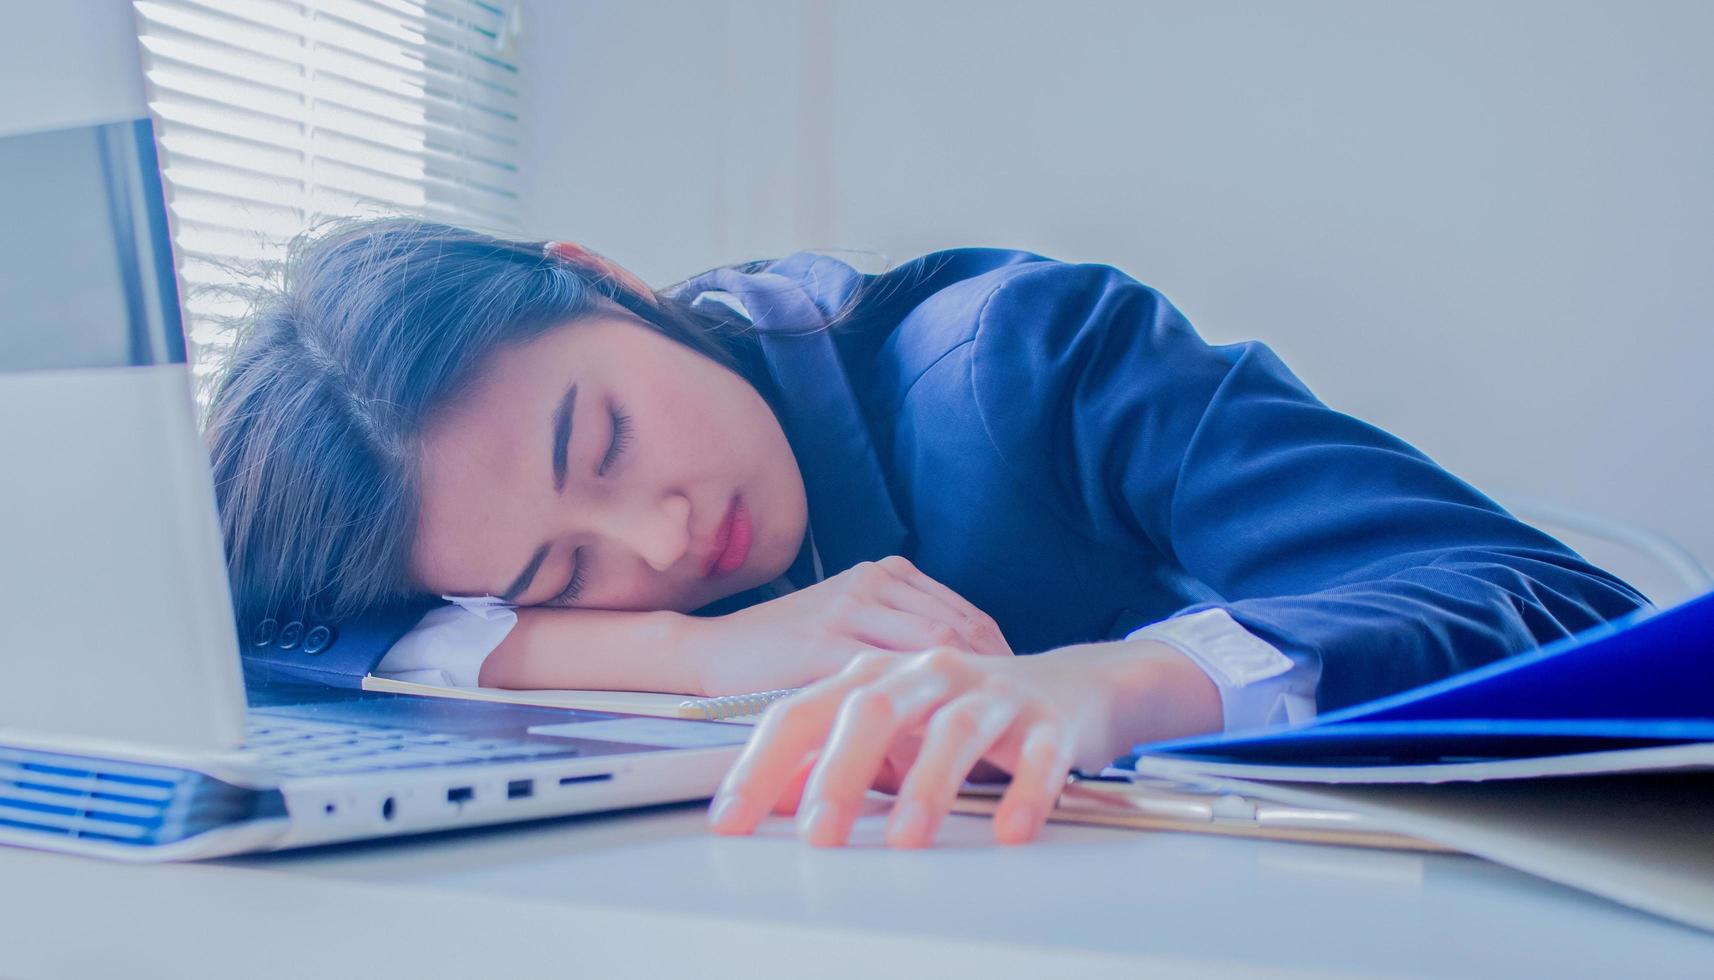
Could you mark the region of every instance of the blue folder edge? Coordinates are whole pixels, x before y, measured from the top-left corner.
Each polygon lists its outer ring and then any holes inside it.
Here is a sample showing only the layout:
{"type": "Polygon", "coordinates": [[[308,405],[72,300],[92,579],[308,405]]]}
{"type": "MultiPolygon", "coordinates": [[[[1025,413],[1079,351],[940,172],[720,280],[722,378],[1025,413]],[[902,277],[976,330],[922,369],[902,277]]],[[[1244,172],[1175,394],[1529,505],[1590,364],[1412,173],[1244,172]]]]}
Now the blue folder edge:
{"type": "Polygon", "coordinates": [[[1222,761],[1317,765],[1409,764],[1443,758],[1510,758],[1550,751],[1569,753],[1637,745],[1714,740],[1714,592],[1663,610],[1645,609],[1527,652],[1421,687],[1328,714],[1306,724],[1138,745],[1114,765],[1131,769],[1142,754],[1222,761]]]}

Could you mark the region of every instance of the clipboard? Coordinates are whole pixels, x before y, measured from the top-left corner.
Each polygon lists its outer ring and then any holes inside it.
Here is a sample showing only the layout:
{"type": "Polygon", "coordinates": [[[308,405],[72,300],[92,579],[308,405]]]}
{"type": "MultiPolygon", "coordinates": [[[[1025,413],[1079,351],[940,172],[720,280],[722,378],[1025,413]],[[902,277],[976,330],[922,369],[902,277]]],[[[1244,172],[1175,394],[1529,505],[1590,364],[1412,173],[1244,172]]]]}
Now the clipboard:
{"type": "MultiPolygon", "coordinates": [[[[1088,824],[1154,831],[1185,832],[1322,844],[1425,852],[1460,853],[1456,848],[1384,829],[1370,818],[1349,811],[1277,802],[1198,786],[1147,777],[1072,774],[1047,820],[1054,822],[1088,824]]],[[[952,805],[951,812],[992,816],[1006,785],[966,783],[952,805]]]]}

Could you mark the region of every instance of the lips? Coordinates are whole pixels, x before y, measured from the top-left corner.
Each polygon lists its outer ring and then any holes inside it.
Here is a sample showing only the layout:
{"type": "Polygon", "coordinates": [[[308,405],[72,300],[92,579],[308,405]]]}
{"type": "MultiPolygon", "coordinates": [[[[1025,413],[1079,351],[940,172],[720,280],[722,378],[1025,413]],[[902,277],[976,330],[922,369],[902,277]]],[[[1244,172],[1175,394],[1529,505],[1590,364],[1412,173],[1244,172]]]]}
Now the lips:
{"type": "Polygon", "coordinates": [[[752,540],[752,526],[750,516],[740,496],[734,496],[726,514],[716,532],[711,555],[705,567],[705,576],[712,576],[731,572],[741,567],[749,552],[752,540]]]}

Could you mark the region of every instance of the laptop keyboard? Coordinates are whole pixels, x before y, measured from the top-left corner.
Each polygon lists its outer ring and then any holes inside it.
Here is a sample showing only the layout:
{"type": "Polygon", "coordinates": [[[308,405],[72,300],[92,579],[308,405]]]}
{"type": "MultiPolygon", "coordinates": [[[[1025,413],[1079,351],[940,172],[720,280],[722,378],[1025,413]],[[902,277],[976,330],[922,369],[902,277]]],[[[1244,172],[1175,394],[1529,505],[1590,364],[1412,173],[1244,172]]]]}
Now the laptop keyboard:
{"type": "Polygon", "coordinates": [[[452,765],[541,760],[579,756],[577,748],[511,739],[454,735],[380,726],[314,722],[303,719],[254,715],[249,720],[247,736],[241,751],[257,754],[269,770],[290,778],[452,765]]]}

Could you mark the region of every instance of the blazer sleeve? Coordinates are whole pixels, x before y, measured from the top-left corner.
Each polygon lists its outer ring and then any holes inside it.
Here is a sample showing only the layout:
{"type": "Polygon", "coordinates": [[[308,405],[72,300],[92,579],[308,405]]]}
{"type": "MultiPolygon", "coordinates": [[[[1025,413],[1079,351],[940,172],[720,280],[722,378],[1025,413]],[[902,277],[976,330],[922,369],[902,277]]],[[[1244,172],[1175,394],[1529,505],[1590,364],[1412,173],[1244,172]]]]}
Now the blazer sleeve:
{"type": "Polygon", "coordinates": [[[1319,708],[1329,710],[1420,685],[1536,646],[1648,605],[1639,592],[1523,522],[1395,436],[1324,405],[1260,342],[1210,347],[1163,296],[1110,266],[1041,262],[1021,267],[990,294],[979,315],[971,371],[979,413],[998,452],[1019,480],[1034,487],[1043,504],[1105,542],[1144,541],[1222,597],[1178,611],[1178,616],[1220,607],[1253,634],[1283,651],[1305,653],[1320,660],[1319,708]]]}
{"type": "Polygon", "coordinates": [[[399,603],[341,623],[308,618],[293,620],[266,619],[238,625],[244,671],[251,686],[282,683],[319,684],[348,688],[361,688],[363,678],[381,662],[395,642],[410,632],[428,611],[443,603],[426,600],[399,603]]]}

